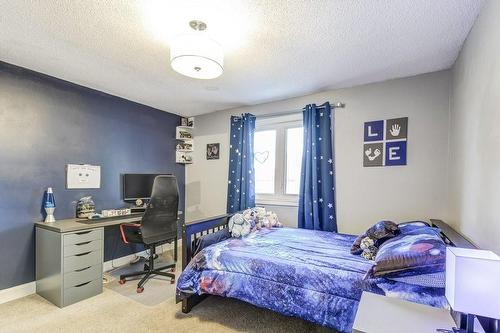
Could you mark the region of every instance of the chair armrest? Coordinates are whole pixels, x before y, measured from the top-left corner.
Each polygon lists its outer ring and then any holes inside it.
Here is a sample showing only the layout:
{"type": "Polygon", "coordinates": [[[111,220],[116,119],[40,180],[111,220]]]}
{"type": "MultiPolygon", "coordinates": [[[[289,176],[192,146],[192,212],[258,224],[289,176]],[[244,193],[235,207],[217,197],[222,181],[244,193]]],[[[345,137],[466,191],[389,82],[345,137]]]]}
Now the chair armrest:
{"type": "Polygon", "coordinates": [[[138,229],[140,228],[140,224],[134,223],[123,223],[119,225],[121,237],[122,237],[122,241],[126,244],[128,244],[129,243],[126,237],[125,233],[125,229],[138,229]]]}

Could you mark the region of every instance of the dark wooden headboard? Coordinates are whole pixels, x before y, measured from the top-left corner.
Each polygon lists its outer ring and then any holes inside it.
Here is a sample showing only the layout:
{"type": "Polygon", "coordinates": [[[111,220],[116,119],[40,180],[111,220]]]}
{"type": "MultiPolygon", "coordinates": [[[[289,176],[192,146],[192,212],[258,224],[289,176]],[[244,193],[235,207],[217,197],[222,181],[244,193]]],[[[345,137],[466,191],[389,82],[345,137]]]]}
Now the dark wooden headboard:
{"type": "Polygon", "coordinates": [[[453,246],[463,248],[478,248],[474,243],[461,234],[459,233],[442,220],[434,219],[430,219],[431,225],[440,229],[443,238],[446,243],[453,246]]]}

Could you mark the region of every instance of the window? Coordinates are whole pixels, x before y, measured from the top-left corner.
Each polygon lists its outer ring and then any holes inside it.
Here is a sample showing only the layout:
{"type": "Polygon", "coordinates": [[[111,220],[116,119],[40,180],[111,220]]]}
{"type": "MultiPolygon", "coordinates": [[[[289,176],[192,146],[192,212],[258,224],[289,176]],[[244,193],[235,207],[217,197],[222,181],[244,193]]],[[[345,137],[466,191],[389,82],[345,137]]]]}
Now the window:
{"type": "Polygon", "coordinates": [[[298,195],[300,186],[301,166],[302,159],[303,137],[303,127],[296,127],[294,128],[287,128],[286,133],[286,179],[285,194],[298,195]]]}
{"type": "Polygon", "coordinates": [[[302,126],[301,115],[288,116],[265,119],[257,119],[256,131],[254,138],[254,158],[256,202],[262,204],[296,205],[298,202],[298,197],[300,185],[300,177],[302,157],[303,137],[303,130],[302,126]]]}
{"type": "Polygon", "coordinates": [[[265,130],[256,132],[254,139],[254,158],[255,180],[255,193],[275,194],[275,181],[276,135],[276,130],[265,130]]]}

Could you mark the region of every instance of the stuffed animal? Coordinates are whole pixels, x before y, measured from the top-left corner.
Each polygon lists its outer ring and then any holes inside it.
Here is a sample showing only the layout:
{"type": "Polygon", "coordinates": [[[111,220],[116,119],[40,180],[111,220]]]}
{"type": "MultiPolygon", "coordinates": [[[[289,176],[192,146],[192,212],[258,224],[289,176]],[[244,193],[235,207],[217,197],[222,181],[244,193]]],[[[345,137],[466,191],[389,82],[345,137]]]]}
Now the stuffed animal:
{"type": "Polygon", "coordinates": [[[251,232],[251,224],[250,220],[247,220],[243,214],[237,214],[233,215],[230,219],[228,223],[228,228],[231,234],[231,236],[236,238],[243,237],[247,235],[251,232]]]}
{"type": "Polygon", "coordinates": [[[253,207],[255,208],[250,208],[242,212],[246,219],[251,219],[252,227],[252,231],[259,230],[262,228],[263,224],[266,214],[266,212],[265,208],[261,207],[253,207]]]}
{"type": "Polygon", "coordinates": [[[268,228],[276,227],[278,228],[282,227],[282,225],[279,221],[277,214],[271,211],[267,211],[265,216],[264,219],[264,226],[268,228]]]}
{"type": "Polygon", "coordinates": [[[374,260],[376,255],[378,251],[378,249],[375,245],[375,241],[371,238],[370,237],[366,237],[361,240],[361,242],[360,247],[363,252],[361,254],[362,257],[368,260],[374,260]]]}
{"type": "Polygon", "coordinates": [[[241,213],[243,214],[243,215],[246,220],[250,222],[252,230],[256,228],[256,222],[255,212],[251,209],[247,209],[241,213]]]}
{"type": "Polygon", "coordinates": [[[385,221],[385,220],[377,223],[371,227],[364,233],[356,238],[351,248],[351,254],[361,254],[363,250],[360,247],[361,241],[367,237],[371,238],[374,242],[374,246],[379,247],[382,243],[388,239],[396,236],[398,232],[398,225],[391,221],[385,221]]]}
{"type": "Polygon", "coordinates": [[[257,222],[263,225],[264,220],[266,216],[266,209],[263,207],[254,207],[253,209],[255,213],[255,216],[257,220],[257,222]]]}
{"type": "Polygon", "coordinates": [[[251,232],[259,230],[263,227],[271,228],[274,227],[282,227],[282,225],[279,221],[277,214],[271,211],[266,211],[266,209],[262,207],[255,207],[247,209],[241,213],[237,213],[231,217],[228,223],[228,228],[231,233],[232,237],[243,237],[247,235],[251,232]]]}

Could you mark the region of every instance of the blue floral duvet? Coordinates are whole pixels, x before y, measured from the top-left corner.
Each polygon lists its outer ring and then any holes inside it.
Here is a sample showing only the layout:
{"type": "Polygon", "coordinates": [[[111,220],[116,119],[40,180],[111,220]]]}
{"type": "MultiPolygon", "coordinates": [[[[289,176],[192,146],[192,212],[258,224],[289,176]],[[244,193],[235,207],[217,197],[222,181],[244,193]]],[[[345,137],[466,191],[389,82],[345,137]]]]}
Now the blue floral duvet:
{"type": "Polygon", "coordinates": [[[285,315],[295,316],[325,326],[333,328],[341,332],[351,332],[362,290],[364,276],[373,264],[359,256],[351,255],[349,250],[356,236],[327,232],[285,228],[262,229],[242,239],[232,238],[207,247],[197,254],[178,279],[177,291],[181,298],[193,294],[211,294],[239,299],[263,308],[267,308],[285,315]]]}

